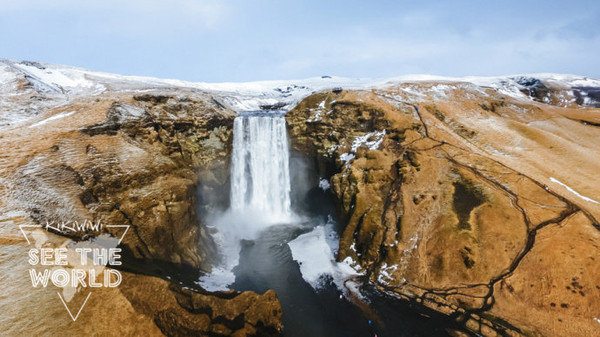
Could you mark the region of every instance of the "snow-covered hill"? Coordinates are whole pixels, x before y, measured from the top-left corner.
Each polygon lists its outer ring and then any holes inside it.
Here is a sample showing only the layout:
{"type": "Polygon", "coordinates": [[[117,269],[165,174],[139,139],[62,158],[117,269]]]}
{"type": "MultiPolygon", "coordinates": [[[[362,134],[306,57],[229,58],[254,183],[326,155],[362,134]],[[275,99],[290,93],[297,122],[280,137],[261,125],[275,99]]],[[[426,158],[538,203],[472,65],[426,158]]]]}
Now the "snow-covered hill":
{"type": "Polygon", "coordinates": [[[142,92],[156,89],[175,88],[183,88],[210,92],[214,96],[237,111],[254,110],[273,107],[288,110],[303,98],[316,91],[335,88],[352,89],[380,89],[395,86],[413,98],[426,100],[444,96],[446,91],[460,85],[478,86],[482,90],[491,89],[508,96],[564,106],[575,104],[586,106],[600,107],[600,80],[575,75],[539,74],[487,77],[469,77],[457,78],[426,75],[409,75],[384,79],[348,78],[327,76],[297,80],[288,80],[216,83],[196,82],[135,76],[128,76],[92,71],[74,67],[26,61],[14,61],[0,58],[0,126],[17,123],[34,116],[43,108],[64,104],[77,97],[98,95],[108,91],[127,92],[142,92]],[[431,82],[436,84],[426,88],[426,92],[410,84],[416,82],[431,82]]]}

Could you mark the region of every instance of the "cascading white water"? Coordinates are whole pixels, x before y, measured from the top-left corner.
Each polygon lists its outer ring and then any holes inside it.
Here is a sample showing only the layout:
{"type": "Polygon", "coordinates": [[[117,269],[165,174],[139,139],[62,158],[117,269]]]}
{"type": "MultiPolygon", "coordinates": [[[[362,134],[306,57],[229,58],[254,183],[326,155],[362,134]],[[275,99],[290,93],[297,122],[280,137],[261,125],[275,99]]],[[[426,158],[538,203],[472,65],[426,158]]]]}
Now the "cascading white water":
{"type": "Polygon", "coordinates": [[[289,149],[286,130],[286,124],[284,116],[280,114],[270,113],[255,114],[243,114],[237,117],[234,122],[234,138],[231,175],[231,210],[235,212],[259,214],[264,216],[263,220],[267,223],[290,220],[291,214],[289,160],[289,149]]]}
{"type": "Polygon", "coordinates": [[[278,224],[289,224],[296,220],[291,208],[290,192],[289,151],[285,118],[281,113],[251,112],[240,114],[234,121],[234,140],[232,157],[230,207],[227,211],[217,215],[208,222],[216,231],[212,236],[220,249],[221,263],[213,268],[212,273],[200,277],[199,284],[209,290],[226,290],[235,280],[233,269],[238,265],[241,246],[241,240],[255,240],[267,227],[278,224]]]}

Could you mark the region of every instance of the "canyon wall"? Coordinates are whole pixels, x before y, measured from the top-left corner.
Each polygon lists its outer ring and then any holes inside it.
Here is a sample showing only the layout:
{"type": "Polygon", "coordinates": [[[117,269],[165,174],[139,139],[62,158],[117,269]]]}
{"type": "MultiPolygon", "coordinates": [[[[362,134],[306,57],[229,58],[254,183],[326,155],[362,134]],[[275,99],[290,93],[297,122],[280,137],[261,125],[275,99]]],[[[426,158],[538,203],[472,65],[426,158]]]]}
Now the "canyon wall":
{"type": "Polygon", "coordinates": [[[308,97],[287,114],[292,147],[316,161],[322,178],[329,179],[331,195],[337,203],[338,215],[345,227],[340,243],[338,261],[350,257],[380,290],[447,314],[468,329],[481,335],[541,335],[545,336],[592,335],[598,330],[596,306],[600,301],[598,257],[600,250],[600,208],[596,201],[573,193],[567,186],[586,195],[599,196],[600,188],[588,182],[596,180],[600,157],[595,145],[600,131],[596,126],[581,120],[582,116],[592,121],[600,117],[600,110],[575,104],[565,107],[516,98],[466,83],[406,83],[388,88],[365,91],[324,91],[308,97]]]}

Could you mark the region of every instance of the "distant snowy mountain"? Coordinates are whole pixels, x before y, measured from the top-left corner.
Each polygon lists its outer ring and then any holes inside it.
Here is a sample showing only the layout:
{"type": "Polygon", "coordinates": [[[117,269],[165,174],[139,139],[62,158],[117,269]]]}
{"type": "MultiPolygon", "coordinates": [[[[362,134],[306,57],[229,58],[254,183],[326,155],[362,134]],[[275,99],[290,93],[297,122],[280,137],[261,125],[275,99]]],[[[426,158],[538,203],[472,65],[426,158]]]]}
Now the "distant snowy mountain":
{"type": "Polygon", "coordinates": [[[77,97],[96,95],[109,91],[128,92],[142,92],[155,89],[174,88],[184,88],[209,92],[236,111],[242,111],[274,108],[288,110],[303,98],[317,91],[339,87],[345,89],[379,89],[396,86],[414,98],[433,99],[459,84],[479,86],[482,90],[489,88],[511,97],[538,101],[563,106],[575,104],[585,106],[600,107],[600,80],[574,75],[540,74],[486,77],[469,77],[457,78],[426,75],[409,75],[384,79],[361,79],[325,76],[299,80],[287,80],[217,83],[196,82],[135,76],[127,76],[93,71],[67,66],[25,61],[15,61],[0,58],[0,94],[3,98],[0,104],[0,126],[14,123],[36,115],[41,108],[63,104],[77,97]],[[437,82],[425,92],[409,84],[415,82],[437,82]]]}

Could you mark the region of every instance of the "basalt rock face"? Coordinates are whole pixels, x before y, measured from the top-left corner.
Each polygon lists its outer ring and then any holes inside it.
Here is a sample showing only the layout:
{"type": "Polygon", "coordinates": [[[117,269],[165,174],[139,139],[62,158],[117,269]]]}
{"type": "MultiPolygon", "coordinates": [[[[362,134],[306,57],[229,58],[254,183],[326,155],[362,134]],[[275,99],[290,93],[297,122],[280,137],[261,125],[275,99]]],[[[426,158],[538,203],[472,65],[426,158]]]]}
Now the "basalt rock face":
{"type": "Polygon", "coordinates": [[[350,257],[381,290],[442,312],[462,323],[466,329],[485,336],[506,335],[593,335],[598,329],[597,306],[600,302],[600,262],[597,257],[600,252],[600,208],[596,201],[584,196],[600,196],[600,188],[588,184],[597,176],[600,154],[593,145],[600,135],[600,130],[591,124],[579,122],[582,116],[591,120],[600,117],[600,110],[589,107],[562,107],[505,96],[492,89],[464,83],[407,83],[383,90],[323,92],[308,97],[286,116],[293,148],[316,160],[321,176],[329,180],[340,220],[346,226],[340,241],[338,261],[350,257]]]}
{"type": "Polygon", "coordinates": [[[196,209],[198,184],[204,188],[217,187],[226,184],[231,137],[232,113],[203,98],[179,97],[175,95],[159,95],[145,94],[133,96],[133,102],[113,102],[104,121],[85,128],[81,131],[91,137],[90,147],[85,150],[97,158],[105,156],[96,148],[94,138],[120,136],[145,152],[140,159],[149,161],[139,169],[129,172],[123,167],[90,164],[89,168],[83,167],[90,183],[83,192],[92,197],[86,207],[93,210],[106,223],[124,223],[132,225],[137,240],[132,247],[136,257],[162,260],[208,270],[210,258],[215,256],[214,246],[203,225],[199,223],[196,209]]]}

